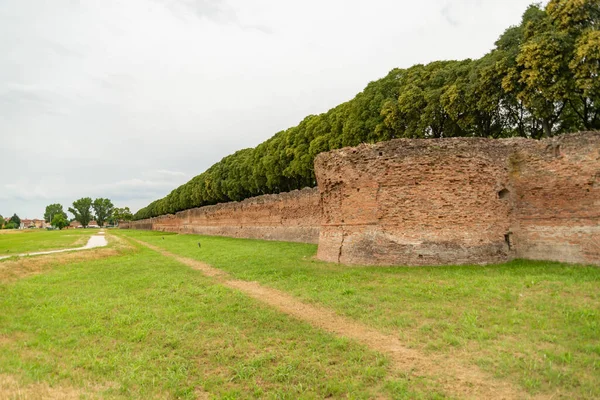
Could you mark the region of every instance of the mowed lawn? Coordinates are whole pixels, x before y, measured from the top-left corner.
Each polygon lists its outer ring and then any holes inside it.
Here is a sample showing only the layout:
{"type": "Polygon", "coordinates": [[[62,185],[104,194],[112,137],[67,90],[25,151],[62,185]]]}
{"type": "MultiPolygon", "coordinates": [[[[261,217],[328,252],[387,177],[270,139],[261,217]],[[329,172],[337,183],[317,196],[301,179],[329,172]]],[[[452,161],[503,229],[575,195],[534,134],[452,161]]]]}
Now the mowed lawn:
{"type": "Polygon", "coordinates": [[[96,229],[80,229],[56,230],[50,231],[38,229],[29,229],[25,230],[4,230],[0,231],[0,256],[14,255],[22,253],[70,248],[84,246],[91,235],[99,231],[96,229]]]}
{"type": "Polygon", "coordinates": [[[487,266],[420,267],[354,267],[325,263],[314,260],[317,246],[311,245],[135,231],[119,231],[119,235],[131,236],[163,248],[173,253],[203,261],[241,280],[253,281],[288,292],[305,301],[322,305],[387,333],[393,333],[409,346],[424,352],[459,359],[478,366],[497,377],[515,383],[527,394],[539,394],[557,398],[600,398],[600,267],[517,260],[506,264],[487,266]]]}
{"type": "MultiPolygon", "coordinates": [[[[56,265],[40,274],[0,283],[0,398],[185,398],[275,398],[282,399],[315,398],[444,398],[435,381],[412,377],[404,372],[394,370],[385,356],[345,339],[335,337],[276,311],[238,292],[219,285],[183,264],[138,245],[120,246],[113,257],[70,264],[56,265]]],[[[174,237],[170,241],[181,240],[181,246],[191,243],[189,237],[174,237]]],[[[287,245],[269,243],[285,251],[287,245]]],[[[297,252],[291,251],[287,257],[295,257],[297,252]]],[[[219,241],[207,245],[209,249],[219,241]]]]}

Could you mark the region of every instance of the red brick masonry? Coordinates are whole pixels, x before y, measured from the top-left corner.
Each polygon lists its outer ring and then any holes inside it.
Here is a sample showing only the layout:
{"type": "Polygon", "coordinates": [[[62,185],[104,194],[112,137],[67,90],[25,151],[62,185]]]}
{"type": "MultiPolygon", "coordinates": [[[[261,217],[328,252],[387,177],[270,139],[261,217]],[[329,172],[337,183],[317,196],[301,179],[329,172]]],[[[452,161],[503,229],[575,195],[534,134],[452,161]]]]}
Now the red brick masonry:
{"type": "Polygon", "coordinates": [[[323,207],[318,256],[322,260],[352,264],[434,265],[502,262],[515,257],[581,263],[600,264],[600,132],[571,134],[540,141],[521,139],[496,140],[476,138],[460,138],[433,140],[397,140],[335,151],[319,155],[314,163],[323,207]]]}
{"type": "Polygon", "coordinates": [[[600,265],[600,132],[587,132],[565,135],[540,141],[515,138],[502,140],[475,138],[416,140],[400,139],[320,154],[314,162],[319,188],[257,197],[243,201],[199,208],[147,220],[133,222],[130,228],[273,240],[319,243],[318,259],[351,264],[386,265],[434,265],[501,262],[516,258],[551,260],[600,265]]]}
{"type": "Polygon", "coordinates": [[[266,195],[252,198],[239,202],[232,202],[192,209],[180,212],[174,215],[167,215],[150,219],[135,221],[130,224],[121,224],[121,228],[128,228],[209,235],[309,243],[318,243],[320,220],[319,194],[317,188],[309,188],[276,195],[266,195]]]}

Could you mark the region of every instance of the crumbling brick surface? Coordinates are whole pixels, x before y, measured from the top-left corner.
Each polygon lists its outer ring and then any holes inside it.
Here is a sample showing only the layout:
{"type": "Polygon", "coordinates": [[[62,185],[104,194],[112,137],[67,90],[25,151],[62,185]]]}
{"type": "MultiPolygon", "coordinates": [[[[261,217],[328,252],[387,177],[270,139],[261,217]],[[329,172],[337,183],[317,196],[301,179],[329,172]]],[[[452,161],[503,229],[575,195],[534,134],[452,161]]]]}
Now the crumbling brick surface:
{"type": "Polygon", "coordinates": [[[530,141],[515,152],[512,159],[513,169],[511,177],[517,193],[516,204],[517,226],[515,230],[515,241],[517,248],[517,256],[521,258],[550,260],[589,264],[600,264],[600,133],[591,133],[587,132],[561,136],[548,140],[536,142],[530,141]]]}
{"type": "Polygon", "coordinates": [[[333,152],[318,156],[315,165],[323,207],[323,218],[318,255],[320,259],[352,264],[378,264],[425,265],[497,262],[507,260],[512,254],[505,237],[511,230],[514,191],[510,184],[508,158],[511,149],[498,141],[462,138],[437,140],[397,140],[333,152]]]}
{"type": "Polygon", "coordinates": [[[516,257],[600,265],[600,132],[584,132],[538,141],[516,138],[501,140],[470,138],[419,140],[400,139],[320,154],[314,163],[319,188],[262,196],[243,201],[193,209],[162,217],[133,222],[131,228],[273,240],[319,243],[318,258],[326,261],[370,265],[442,265],[504,262],[516,257]]]}
{"type": "Polygon", "coordinates": [[[314,188],[300,190],[274,195],[266,195],[252,198],[239,202],[232,202],[186,210],[173,215],[168,215],[146,220],[136,221],[121,226],[126,228],[221,236],[310,243],[318,243],[320,224],[320,207],[318,190],[314,188]]]}
{"type": "Polygon", "coordinates": [[[323,211],[318,256],[322,260],[352,264],[387,265],[435,265],[504,262],[516,257],[590,263],[600,263],[598,252],[598,208],[600,197],[598,178],[600,170],[598,133],[579,133],[542,141],[519,139],[496,140],[476,138],[460,138],[433,140],[399,140],[344,149],[319,155],[314,163],[323,211]]]}

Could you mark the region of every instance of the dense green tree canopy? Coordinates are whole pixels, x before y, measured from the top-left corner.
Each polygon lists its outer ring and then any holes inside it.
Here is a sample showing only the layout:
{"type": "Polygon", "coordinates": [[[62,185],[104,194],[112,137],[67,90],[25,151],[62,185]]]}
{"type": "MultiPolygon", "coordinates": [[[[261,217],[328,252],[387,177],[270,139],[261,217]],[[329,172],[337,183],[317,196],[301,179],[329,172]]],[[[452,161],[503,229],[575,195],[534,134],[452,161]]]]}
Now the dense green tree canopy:
{"type": "Polygon", "coordinates": [[[51,223],[52,226],[61,230],[68,225],[69,225],[69,221],[67,219],[63,214],[58,213],[54,215],[52,220],[51,223]]]}
{"type": "Polygon", "coordinates": [[[248,197],[269,193],[277,193],[316,185],[312,161],[318,153],[342,147],[400,138],[434,138],[464,136],[497,138],[518,136],[536,139],[570,131],[600,129],[600,0],[551,0],[546,7],[532,5],[525,11],[520,25],[508,28],[496,43],[493,50],[479,60],[445,61],[392,70],[386,77],[371,83],[353,99],[319,115],[308,116],[297,126],[278,133],[255,148],[241,150],[225,158],[160,200],[156,200],[135,214],[135,219],[153,217],[195,207],[230,201],[238,201],[248,197]]]}
{"type": "Polygon", "coordinates": [[[62,205],[57,203],[58,204],[51,204],[47,206],[45,210],[44,217],[45,222],[50,223],[51,223],[54,217],[54,216],[59,214],[63,216],[65,220],[66,219],[68,218],[66,213],[64,212],[63,207],[62,205]]]}
{"type": "Polygon", "coordinates": [[[21,220],[17,214],[16,213],[10,218],[9,223],[10,223],[14,224],[15,228],[18,228],[20,226],[21,222],[21,220]]]}
{"type": "Polygon", "coordinates": [[[111,220],[113,221],[113,224],[118,224],[119,221],[130,221],[133,219],[133,215],[131,212],[129,207],[125,207],[123,208],[115,208],[113,212],[111,220]]]}
{"type": "Polygon", "coordinates": [[[101,228],[104,224],[111,215],[112,215],[114,207],[112,203],[109,199],[102,198],[98,198],[93,201],[92,205],[93,211],[94,209],[95,217],[96,221],[101,228]]]}
{"type": "Polygon", "coordinates": [[[92,199],[88,197],[84,197],[73,202],[73,206],[67,210],[74,215],[76,220],[81,224],[84,228],[87,227],[92,218],[91,209],[92,203],[92,199]]]}

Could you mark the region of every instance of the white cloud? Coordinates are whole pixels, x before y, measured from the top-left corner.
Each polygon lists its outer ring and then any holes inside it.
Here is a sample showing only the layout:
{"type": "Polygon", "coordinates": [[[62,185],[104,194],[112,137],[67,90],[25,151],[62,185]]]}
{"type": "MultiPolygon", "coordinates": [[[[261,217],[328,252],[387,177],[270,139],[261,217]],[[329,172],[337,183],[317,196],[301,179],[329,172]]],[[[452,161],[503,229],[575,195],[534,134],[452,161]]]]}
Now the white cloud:
{"type": "Polygon", "coordinates": [[[183,172],[179,171],[161,170],[163,169],[159,170],[153,171],[149,173],[146,173],[151,176],[157,176],[176,177],[184,177],[187,175],[183,172]]]}
{"type": "Polygon", "coordinates": [[[13,199],[20,201],[42,200],[46,200],[50,197],[48,193],[42,185],[36,184],[29,185],[23,184],[16,184],[11,183],[7,184],[3,184],[0,195],[0,200],[4,200],[13,199]]]}
{"type": "Polygon", "coordinates": [[[22,0],[0,2],[0,142],[4,151],[0,161],[0,211],[38,216],[48,201],[69,203],[83,196],[119,197],[135,209],[163,195],[235,150],[254,146],[281,130],[297,124],[304,116],[322,112],[353,97],[370,81],[383,76],[391,69],[441,59],[478,58],[492,48],[495,40],[509,25],[518,23],[530,0],[424,0],[419,2],[338,0],[277,1],[273,0],[59,0],[48,2],[22,0]]]}

